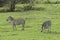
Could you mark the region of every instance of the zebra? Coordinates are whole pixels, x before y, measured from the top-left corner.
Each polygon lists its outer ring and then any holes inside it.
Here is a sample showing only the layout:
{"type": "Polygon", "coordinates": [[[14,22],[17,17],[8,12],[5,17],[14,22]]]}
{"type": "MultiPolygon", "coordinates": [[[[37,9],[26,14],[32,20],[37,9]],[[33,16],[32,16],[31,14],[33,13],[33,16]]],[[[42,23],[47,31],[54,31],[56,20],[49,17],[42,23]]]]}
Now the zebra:
{"type": "Polygon", "coordinates": [[[42,25],[41,30],[42,28],[41,32],[43,32],[43,30],[48,29],[49,32],[51,28],[51,20],[47,20],[49,21],[45,21],[42,25]]]}
{"type": "Polygon", "coordinates": [[[8,16],[7,21],[11,21],[9,22],[12,24],[13,28],[13,31],[15,27],[16,29],[16,25],[20,25],[21,23],[22,27],[22,31],[23,29],[24,31],[25,21],[24,19],[15,19],[11,16],[8,16]]]}

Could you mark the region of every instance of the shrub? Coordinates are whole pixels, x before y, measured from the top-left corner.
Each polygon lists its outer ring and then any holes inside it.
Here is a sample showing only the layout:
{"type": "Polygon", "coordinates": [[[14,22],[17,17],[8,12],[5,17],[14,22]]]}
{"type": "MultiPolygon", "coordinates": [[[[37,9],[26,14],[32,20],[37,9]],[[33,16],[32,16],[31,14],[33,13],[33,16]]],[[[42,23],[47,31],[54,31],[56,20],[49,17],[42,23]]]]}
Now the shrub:
{"type": "Polygon", "coordinates": [[[31,10],[32,9],[32,5],[26,5],[28,6],[24,6],[23,10],[24,8],[24,11],[31,10]]]}
{"type": "Polygon", "coordinates": [[[40,11],[46,9],[42,7],[33,7],[32,10],[35,10],[40,11]]]}

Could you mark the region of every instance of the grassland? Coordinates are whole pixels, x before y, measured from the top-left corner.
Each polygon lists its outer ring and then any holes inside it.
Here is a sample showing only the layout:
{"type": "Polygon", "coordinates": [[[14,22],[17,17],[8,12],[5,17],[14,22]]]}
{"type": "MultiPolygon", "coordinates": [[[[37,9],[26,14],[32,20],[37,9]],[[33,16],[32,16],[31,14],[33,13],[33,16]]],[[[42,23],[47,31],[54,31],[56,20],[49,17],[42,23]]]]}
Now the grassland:
{"type": "MultiPolygon", "coordinates": [[[[53,6],[50,5],[50,7],[48,3],[48,5],[44,5],[44,4],[41,6],[46,8],[46,10],[42,11],[32,11],[18,12],[7,12],[3,13],[5,12],[0,13],[0,40],[60,40],[60,12],[59,9],[60,11],[59,7],[60,9],[59,5],[57,6],[52,4],[53,6]],[[24,18],[26,20],[25,29],[24,31],[21,31],[22,27],[21,25],[17,25],[17,31],[13,31],[12,26],[9,22],[6,21],[6,20],[8,16],[11,16],[15,18],[15,19],[20,18],[24,18]],[[51,31],[53,32],[49,33],[46,32],[46,33],[41,32],[43,33],[39,32],[41,31],[41,28],[40,28],[43,22],[50,19],[48,19],[49,17],[52,22],[51,31]]],[[[39,7],[38,5],[37,7],[39,7]]]]}

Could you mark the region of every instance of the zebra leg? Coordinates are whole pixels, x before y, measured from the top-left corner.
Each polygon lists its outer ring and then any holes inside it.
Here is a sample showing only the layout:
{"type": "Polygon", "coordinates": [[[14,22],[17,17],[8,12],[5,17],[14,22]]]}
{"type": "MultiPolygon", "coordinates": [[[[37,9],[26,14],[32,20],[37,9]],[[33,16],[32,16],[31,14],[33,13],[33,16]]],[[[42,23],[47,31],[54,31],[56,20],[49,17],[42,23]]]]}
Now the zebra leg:
{"type": "Polygon", "coordinates": [[[51,32],[51,25],[49,29],[50,31],[48,32],[51,32]]]}
{"type": "Polygon", "coordinates": [[[13,24],[13,30],[16,29],[17,30],[16,26],[17,25],[13,24]]]}
{"type": "Polygon", "coordinates": [[[24,23],[22,26],[22,30],[24,30],[24,23]]]}
{"type": "Polygon", "coordinates": [[[41,27],[41,32],[43,32],[44,28],[45,27],[41,27]]]}
{"type": "Polygon", "coordinates": [[[13,31],[14,29],[14,24],[13,26],[13,31]]]}
{"type": "Polygon", "coordinates": [[[16,25],[15,26],[15,30],[17,30],[16,25]]]}
{"type": "Polygon", "coordinates": [[[51,27],[49,27],[48,30],[48,32],[51,32],[51,27]]]}
{"type": "Polygon", "coordinates": [[[43,32],[43,29],[40,31],[43,32]]]}

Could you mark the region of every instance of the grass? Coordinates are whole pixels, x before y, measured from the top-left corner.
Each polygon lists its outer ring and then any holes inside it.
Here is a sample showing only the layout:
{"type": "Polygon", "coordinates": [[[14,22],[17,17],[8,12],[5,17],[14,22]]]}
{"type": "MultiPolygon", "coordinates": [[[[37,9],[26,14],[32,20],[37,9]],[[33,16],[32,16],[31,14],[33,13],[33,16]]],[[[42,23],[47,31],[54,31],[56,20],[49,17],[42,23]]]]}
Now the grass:
{"type": "Polygon", "coordinates": [[[60,21],[59,23],[60,19],[60,12],[56,11],[51,11],[53,12],[49,11],[28,11],[24,12],[9,12],[3,13],[5,12],[1,13],[0,14],[0,40],[60,40],[60,21]],[[17,31],[13,31],[12,26],[11,24],[6,21],[6,20],[8,16],[11,16],[15,18],[15,19],[18,18],[24,18],[26,20],[25,29],[24,31],[21,31],[22,27],[21,25],[17,25],[17,31]],[[53,32],[50,33],[45,32],[47,33],[39,32],[41,31],[40,28],[43,22],[50,19],[47,18],[49,17],[52,22],[52,26],[51,31],[53,32]]]}

